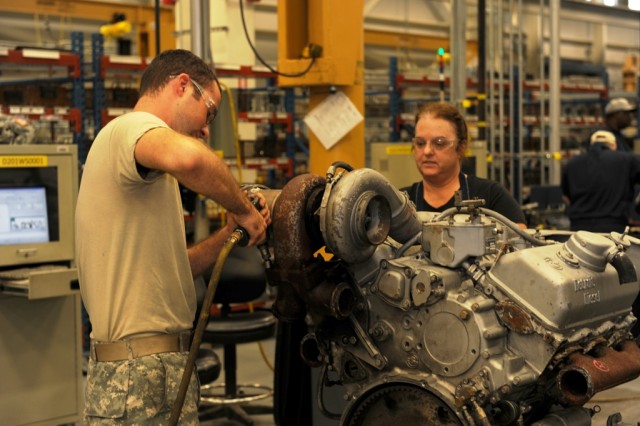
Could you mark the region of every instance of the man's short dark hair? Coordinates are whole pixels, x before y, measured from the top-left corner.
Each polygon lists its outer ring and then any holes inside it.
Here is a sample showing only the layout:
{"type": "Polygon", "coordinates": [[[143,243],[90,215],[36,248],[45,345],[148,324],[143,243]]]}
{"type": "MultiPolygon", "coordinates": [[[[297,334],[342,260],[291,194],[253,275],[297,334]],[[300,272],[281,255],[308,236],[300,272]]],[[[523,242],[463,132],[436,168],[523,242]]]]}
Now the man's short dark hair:
{"type": "Polygon", "coordinates": [[[139,95],[141,96],[158,91],[167,84],[171,76],[176,76],[182,73],[187,73],[190,77],[201,85],[205,87],[209,86],[214,80],[220,90],[220,85],[213,69],[209,66],[200,58],[188,50],[180,49],[173,49],[162,52],[154,58],[144,72],[142,76],[140,84],[139,95]]]}

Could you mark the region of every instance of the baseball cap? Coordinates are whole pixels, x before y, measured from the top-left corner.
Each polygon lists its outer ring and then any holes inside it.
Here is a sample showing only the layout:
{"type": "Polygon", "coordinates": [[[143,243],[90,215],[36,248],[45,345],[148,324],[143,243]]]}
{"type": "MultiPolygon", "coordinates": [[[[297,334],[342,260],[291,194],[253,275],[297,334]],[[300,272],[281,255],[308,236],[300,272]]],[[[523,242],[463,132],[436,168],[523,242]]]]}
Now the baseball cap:
{"type": "Polygon", "coordinates": [[[593,133],[590,139],[590,144],[601,143],[606,143],[613,146],[616,146],[616,140],[615,135],[611,132],[603,130],[600,130],[593,133]]]}
{"type": "Polygon", "coordinates": [[[605,110],[605,115],[609,115],[621,111],[634,111],[638,108],[632,106],[627,99],[623,98],[615,98],[610,100],[608,104],[606,105],[605,110]]]}

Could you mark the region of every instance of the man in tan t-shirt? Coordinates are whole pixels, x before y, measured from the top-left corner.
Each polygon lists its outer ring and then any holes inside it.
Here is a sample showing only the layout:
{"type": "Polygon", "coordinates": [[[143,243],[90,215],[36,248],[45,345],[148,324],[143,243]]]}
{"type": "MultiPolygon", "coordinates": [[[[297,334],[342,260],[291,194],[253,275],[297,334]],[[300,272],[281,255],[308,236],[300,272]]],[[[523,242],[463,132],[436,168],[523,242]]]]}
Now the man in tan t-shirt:
{"type": "MultiPolygon", "coordinates": [[[[220,88],[214,73],[200,58],[185,50],[170,50],[162,53],[153,60],[142,76],[139,99],[132,112],[114,119],[99,132],[89,152],[82,176],[76,211],[76,247],[81,293],[92,327],[86,391],[85,423],[133,424],[164,423],[168,420],[177,392],[189,349],[189,332],[195,318],[196,298],[193,278],[212,265],[226,240],[238,225],[249,231],[249,246],[264,241],[270,216],[264,202],[261,211],[255,209],[232,176],[223,161],[201,140],[207,137],[221,99],[220,88]],[[212,199],[228,210],[228,224],[194,247],[187,247],[179,184],[212,199]]],[[[181,424],[197,424],[197,384],[193,377],[180,420],[181,424]]]]}

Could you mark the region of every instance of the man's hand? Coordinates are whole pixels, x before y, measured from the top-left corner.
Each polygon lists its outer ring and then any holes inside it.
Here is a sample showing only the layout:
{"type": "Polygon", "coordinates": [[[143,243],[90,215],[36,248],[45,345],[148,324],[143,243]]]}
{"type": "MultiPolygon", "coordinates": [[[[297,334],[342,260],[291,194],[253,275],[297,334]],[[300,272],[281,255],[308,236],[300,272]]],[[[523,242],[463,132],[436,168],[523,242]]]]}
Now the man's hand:
{"type": "Polygon", "coordinates": [[[256,197],[258,201],[258,207],[250,209],[250,211],[246,214],[240,215],[228,214],[228,220],[245,229],[249,235],[249,241],[247,246],[255,246],[265,242],[267,236],[266,231],[267,227],[271,222],[270,212],[268,208],[266,200],[262,194],[257,193],[255,194],[251,194],[251,197],[256,197]]]}
{"type": "Polygon", "coordinates": [[[252,202],[260,213],[265,221],[265,222],[268,227],[271,223],[271,218],[270,211],[268,207],[266,199],[262,193],[258,192],[250,195],[252,202]],[[255,199],[257,199],[257,206],[256,204],[255,199]]]}

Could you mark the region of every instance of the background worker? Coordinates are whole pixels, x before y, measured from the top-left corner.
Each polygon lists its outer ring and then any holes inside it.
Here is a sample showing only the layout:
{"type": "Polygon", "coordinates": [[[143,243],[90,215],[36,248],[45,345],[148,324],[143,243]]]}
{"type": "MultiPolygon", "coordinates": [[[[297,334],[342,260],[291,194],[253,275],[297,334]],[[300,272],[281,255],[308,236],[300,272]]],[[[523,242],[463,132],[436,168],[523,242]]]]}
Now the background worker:
{"type": "Polygon", "coordinates": [[[632,153],[617,150],[617,144],[615,134],[607,131],[601,130],[594,133],[591,137],[589,149],[584,153],[571,158],[563,171],[561,184],[564,198],[568,205],[567,213],[571,223],[570,229],[574,231],[581,230],[596,232],[609,232],[613,231],[622,232],[628,224],[634,195],[634,184],[640,182],[640,157],[632,153]]]}
{"type": "Polygon", "coordinates": [[[622,132],[631,126],[633,118],[633,112],[638,108],[633,106],[624,98],[614,98],[609,101],[605,108],[605,123],[603,128],[598,130],[605,130],[611,132],[615,138],[618,151],[633,151],[634,149],[632,137],[622,132]]]}
{"type": "MultiPolygon", "coordinates": [[[[265,206],[259,212],[239,187],[224,163],[201,139],[208,137],[208,126],[215,117],[222,96],[215,74],[200,58],[185,50],[171,50],[159,54],[144,72],[140,85],[140,96],[132,112],[118,117],[106,125],[97,136],[88,155],[77,200],[76,221],[76,248],[81,294],[92,324],[91,349],[86,381],[85,424],[166,424],[178,389],[188,354],[190,333],[196,309],[194,279],[214,262],[224,243],[238,224],[249,232],[249,245],[256,245],[265,239],[270,216],[265,206]],[[228,224],[201,242],[188,249],[178,183],[221,204],[228,212],[228,224]]],[[[198,424],[196,380],[193,376],[180,420],[181,424],[198,424]]]]}
{"type": "Polygon", "coordinates": [[[454,206],[454,193],[461,190],[463,200],[480,198],[485,200],[485,207],[501,214],[526,229],[524,214],[517,202],[502,185],[496,182],[463,173],[461,167],[468,140],[468,129],[464,117],[453,105],[441,102],[422,105],[415,117],[415,136],[413,140],[413,150],[417,167],[423,179],[402,190],[407,192],[418,211],[427,211],[440,212],[454,206]]]}

